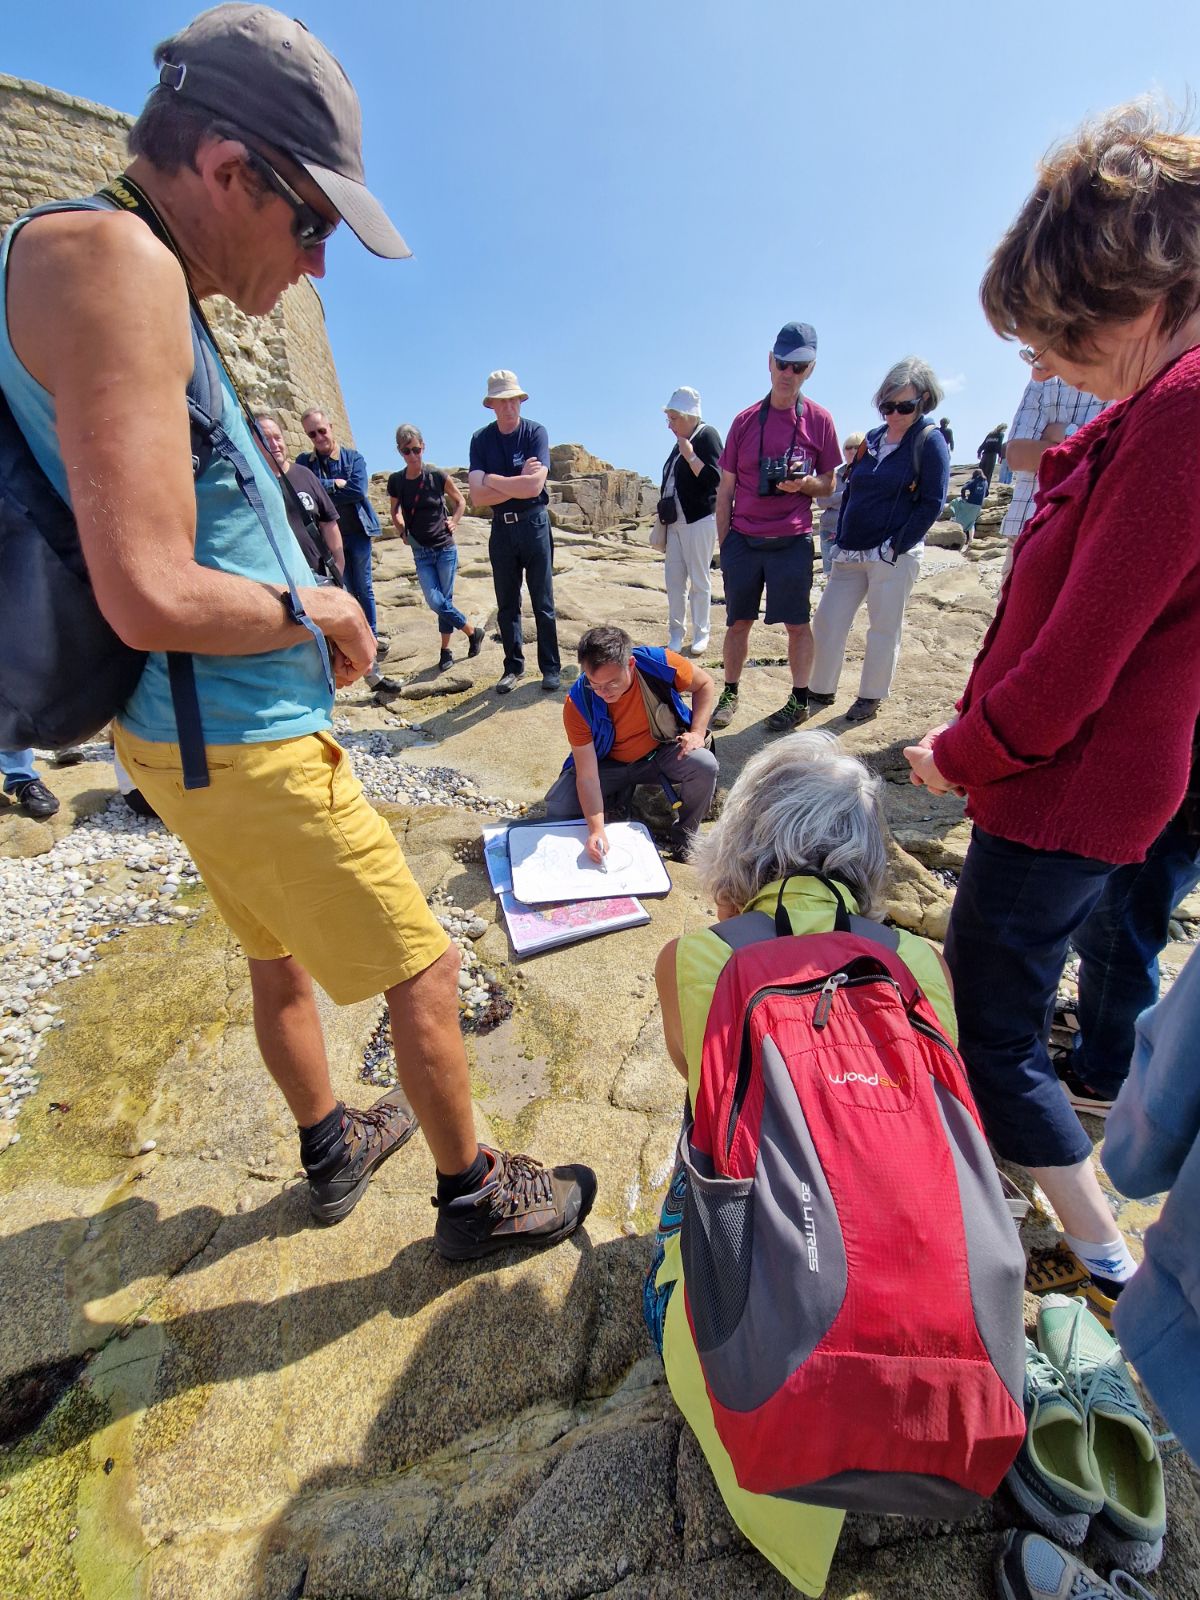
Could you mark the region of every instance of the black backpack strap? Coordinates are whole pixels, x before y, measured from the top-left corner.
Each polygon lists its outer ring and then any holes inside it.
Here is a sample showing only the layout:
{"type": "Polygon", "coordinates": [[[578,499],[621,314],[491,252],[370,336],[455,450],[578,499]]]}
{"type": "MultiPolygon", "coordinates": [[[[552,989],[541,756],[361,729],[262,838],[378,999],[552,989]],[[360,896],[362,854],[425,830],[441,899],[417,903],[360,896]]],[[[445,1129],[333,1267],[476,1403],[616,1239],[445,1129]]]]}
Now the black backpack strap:
{"type": "Polygon", "coordinates": [[[813,877],[828,888],[836,902],[834,931],[850,933],[873,942],[895,953],[899,951],[900,937],[899,930],[846,911],[843,899],[832,879],[815,870],[788,875],[782,882],[774,916],[762,911],[747,912],[713,925],[709,929],[734,951],[772,938],[793,936],[790,920],[783,902],[783,893],[792,877],[813,877]]]}
{"type": "Polygon", "coordinates": [[[767,912],[755,911],[741,914],[710,926],[710,930],[732,950],[736,951],[749,945],[771,939],[776,936],[775,923],[767,912]]]}
{"type": "Polygon", "coordinates": [[[935,425],[927,424],[914,430],[914,436],[912,442],[912,464],[913,478],[907,491],[915,498],[919,497],[921,468],[924,447],[931,434],[939,431],[935,425]]]}

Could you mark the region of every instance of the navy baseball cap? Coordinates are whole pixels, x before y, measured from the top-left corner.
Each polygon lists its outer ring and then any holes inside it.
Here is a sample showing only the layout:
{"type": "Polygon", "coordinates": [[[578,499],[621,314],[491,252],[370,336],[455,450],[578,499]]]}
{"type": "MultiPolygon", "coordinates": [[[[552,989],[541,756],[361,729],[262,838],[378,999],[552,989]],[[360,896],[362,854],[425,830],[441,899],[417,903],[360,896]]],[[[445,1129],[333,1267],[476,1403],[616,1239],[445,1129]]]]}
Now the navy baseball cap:
{"type": "Polygon", "coordinates": [[[815,359],[817,351],[817,336],[814,328],[809,324],[800,322],[788,322],[780,331],[774,344],[772,353],[779,361],[809,362],[815,359]]]}

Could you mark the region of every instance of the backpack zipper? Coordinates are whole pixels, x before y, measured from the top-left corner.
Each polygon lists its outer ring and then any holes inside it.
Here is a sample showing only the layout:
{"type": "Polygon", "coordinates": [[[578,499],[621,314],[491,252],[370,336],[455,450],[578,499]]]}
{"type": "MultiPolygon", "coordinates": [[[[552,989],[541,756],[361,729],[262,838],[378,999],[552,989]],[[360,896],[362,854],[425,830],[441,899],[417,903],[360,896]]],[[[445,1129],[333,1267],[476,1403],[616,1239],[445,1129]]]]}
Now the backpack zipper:
{"type": "MultiPolygon", "coordinates": [[[[880,963],[876,971],[854,975],[844,970],[805,984],[766,986],[756,992],[746,1009],[738,1071],[726,1132],[725,1156],[729,1155],[749,1084],[751,1071],[750,1023],[754,1011],[761,1002],[773,995],[802,996],[819,992],[820,997],[813,1019],[814,1027],[824,1028],[831,1014],[834,999],[839,988],[885,983],[902,995],[900,985],[880,963]],[[824,1009],[819,1024],[816,1016],[824,1009]]],[[[870,961],[869,956],[857,959],[870,961]]]]}

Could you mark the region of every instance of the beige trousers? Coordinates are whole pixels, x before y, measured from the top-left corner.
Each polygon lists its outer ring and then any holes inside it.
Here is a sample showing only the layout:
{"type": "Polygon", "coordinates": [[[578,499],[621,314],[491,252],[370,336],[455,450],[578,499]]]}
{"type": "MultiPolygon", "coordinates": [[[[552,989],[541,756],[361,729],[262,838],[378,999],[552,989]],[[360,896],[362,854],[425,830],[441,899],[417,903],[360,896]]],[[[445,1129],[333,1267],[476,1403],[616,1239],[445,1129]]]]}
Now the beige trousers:
{"type": "Polygon", "coordinates": [[[856,614],[865,599],[868,613],[866,645],[858,693],[861,698],[879,700],[889,695],[899,657],[906,604],[920,570],[920,553],[910,551],[894,561],[848,562],[835,560],[812,623],[815,654],[809,685],[816,694],[835,694],[843,665],[847,638],[856,614]]]}
{"type": "Polygon", "coordinates": [[[710,563],[716,540],[715,514],[711,514],[689,524],[684,520],[681,508],[677,520],[666,528],[665,579],[668,602],[668,645],[677,651],[681,649],[686,627],[685,599],[690,599],[693,644],[707,644],[710,632],[711,584],[710,563]]]}

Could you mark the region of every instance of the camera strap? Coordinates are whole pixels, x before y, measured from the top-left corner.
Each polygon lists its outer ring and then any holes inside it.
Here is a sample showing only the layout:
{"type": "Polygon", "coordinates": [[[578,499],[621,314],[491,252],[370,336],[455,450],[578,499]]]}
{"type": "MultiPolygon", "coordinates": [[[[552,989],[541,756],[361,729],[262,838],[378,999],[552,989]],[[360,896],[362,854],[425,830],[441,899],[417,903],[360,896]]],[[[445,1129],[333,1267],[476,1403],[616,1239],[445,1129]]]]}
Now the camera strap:
{"type": "MultiPolygon", "coordinates": [[[[759,411],[760,445],[758,458],[760,463],[764,459],[765,445],[765,426],[771,407],[769,394],[762,402],[759,411]]],[[[795,407],[793,440],[789,456],[795,449],[799,441],[799,430],[804,410],[804,399],[801,395],[797,400],[795,407]]]]}

